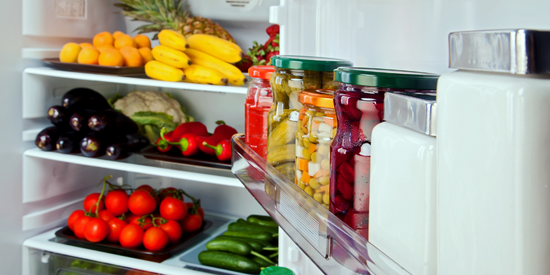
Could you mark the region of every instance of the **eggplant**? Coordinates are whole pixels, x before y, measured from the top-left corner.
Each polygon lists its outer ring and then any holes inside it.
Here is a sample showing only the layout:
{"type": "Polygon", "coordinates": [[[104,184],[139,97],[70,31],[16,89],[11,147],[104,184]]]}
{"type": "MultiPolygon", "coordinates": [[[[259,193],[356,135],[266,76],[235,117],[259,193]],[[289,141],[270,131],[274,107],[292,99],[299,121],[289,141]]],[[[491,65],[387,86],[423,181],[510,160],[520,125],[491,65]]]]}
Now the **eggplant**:
{"type": "Polygon", "coordinates": [[[87,157],[99,157],[105,154],[105,149],[108,144],[112,143],[111,141],[112,137],[107,136],[103,134],[96,132],[90,132],[84,136],[80,142],[80,150],[83,155],[87,157]]]}
{"type": "Polygon", "coordinates": [[[75,153],[79,152],[80,148],[80,142],[83,136],[82,133],[80,133],[76,131],[70,131],[60,135],[56,143],[56,148],[58,152],[67,154],[71,153],[75,153]]]}
{"type": "Polygon", "coordinates": [[[62,106],[56,105],[49,108],[47,114],[48,119],[50,120],[52,124],[62,129],[69,129],[69,121],[72,114],[72,111],[65,108],[62,106]]]}
{"type": "Polygon", "coordinates": [[[150,144],[149,140],[145,137],[139,134],[130,134],[123,137],[113,144],[107,146],[106,150],[106,154],[109,159],[122,159],[128,157],[132,153],[140,150],[144,148],[150,144]]]}
{"type": "Polygon", "coordinates": [[[88,126],[88,121],[91,115],[95,113],[96,112],[92,111],[78,110],[80,111],[75,111],[72,115],[69,120],[69,124],[72,129],[80,132],[87,133],[91,131],[88,126]]]}
{"type": "Polygon", "coordinates": [[[55,149],[55,145],[61,133],[61,131],[55,126],[51,126],[42,130],[37,136],[35,140],[35,145],[42,150],[47,151],[51,151],[55,149]]]}
{"type": "Polygon", "coordinates": [[[106,99],[99,93],[91,89],[85,88],[76,88],[69,91],[63,95],[62,100],[62,104],[64,108],[75,110],[99,110],[112,109],[110,105],[106,99]]]}
{"type": "Polygon", "coordinates": [[[113,110],[103,110],[97,112],[89,118],[88,123],[88,127],[93,130],[104,134],[113,135],[123,135],[132,134],[138,132],[139,128],[137,124],[133,120],[121,113],[117,111],[113,110]]]}

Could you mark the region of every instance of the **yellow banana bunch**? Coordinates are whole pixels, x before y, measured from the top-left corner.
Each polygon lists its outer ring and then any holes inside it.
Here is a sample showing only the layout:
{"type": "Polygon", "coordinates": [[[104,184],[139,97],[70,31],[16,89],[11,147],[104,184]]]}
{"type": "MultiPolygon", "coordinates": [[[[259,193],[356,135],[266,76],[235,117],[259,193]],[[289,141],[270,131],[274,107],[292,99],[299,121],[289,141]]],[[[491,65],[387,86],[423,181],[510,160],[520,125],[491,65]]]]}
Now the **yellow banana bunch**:
{"type": "Polygon", "coordinates": [[[190,48],[185,52],[190,59],[193,64],[204,66],[218,71],[222,74],[228,79],[228,83],[234,85],[240,86],[246,84],[246,78],[240,70],[235,66],[219,59],[215,57],[197,50],[190,48]]]}
{"type": "Polygon", "coordinates": [[[181,81],[185,78],[183,71],[172,66],[154,60],[146,63],[145,68],[145,72],[147,76],[154,79],[168,81],[176,82],[181,81]]]}
{"type": "Polygon", "coordinates": [[[204,66],[193,64],[183,70],[187,81],[195,83],[203,84],[220,85],[227,85],[228,79],[222,74],[218,71],[204,66]]]}
{"type": "Polygon", "coordinates": [[[199,34],[195,34],[188,37],[187,41],[190,47],[191,48],[208,54],[229,63],[235,63],[241,60],[244,56],[243,52],[237,44],[228,41],[211,35],[199,34]]]}
{"type": "Polygon", "coordinates": [[[153,58],[158,61],[177,68],[184,68],[188,67],[191,63],[190,58],[183,52],[166,46],[160,45],[153,48],[152,51],[153,58]]]}
{"type": "Polygon", "coordinates": [[[177,50],[184,51],[189,47],[189,45],[186,40],[184,36],[182,34],[172,30],[167,29],[161,30],[158,35],[158,37],[160,44],[177,50]]]}

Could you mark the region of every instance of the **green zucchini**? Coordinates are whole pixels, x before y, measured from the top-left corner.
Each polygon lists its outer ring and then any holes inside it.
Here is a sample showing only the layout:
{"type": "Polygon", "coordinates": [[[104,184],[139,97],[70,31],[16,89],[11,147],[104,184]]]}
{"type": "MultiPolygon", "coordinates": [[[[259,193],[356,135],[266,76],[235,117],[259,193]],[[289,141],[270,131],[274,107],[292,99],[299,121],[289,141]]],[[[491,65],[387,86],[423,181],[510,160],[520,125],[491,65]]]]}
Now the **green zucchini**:
{"type": "Polygon", "coordinates": [[[255,232],[235,231],[228,231],[223,234],[225,236],[229,236],[242,237],[247,238],[260,240],[268,242],[271,242],[274,238],[271,233],[265,232],[255,232]]]}
{"type": "Polygon", "coordinates": [[[274,227],[278,227],[278,225],[272,218],[268,216],[252,215],[247,218],[247,220],[248,222],[260,225],[274,227]]]}
{"type": "Polygon", "coordinates": [[[251,258],[251,259],[262,267],[265,267],[272,266],[272,264],[268,262],[261,258],[254,256],[252,257],[251,258]]]}
{"type": "Polygon", "coordinates": [[[214,239],[206,244],[207,250],[216,251],[223,251],[232,253],[245,256],[250,255],[252,250],[251,246],[245,242],[237,240],[223,239],[214,239]]]}
{"type": "Polygon", "coordinates": [[[260,265],[254,261],[248,258],[243,256],[225,252],[217,251],[202,251],[198,257],[201,264],[209,266],[217,267],[244,273],[255,274],[260,273],[261,269],[260,265]]]}
{"type": "Polygon", "coordinates": [[[262,252],[263,250],[264,245],[261,244],[258,240],[242,238],[230,236],[223,236],[223,235],[215,238],[214,240],[236,240],[244,242],[251,246],[252,249],[257,252],[262,252]]]}
{"type": "Polygon", "coordinates": [[[239,221],[231,223],[228,227],[228,231],[235,231],[256,232],[267,232],[273,234],[278,234],[278,228],[276,227],[257,225],[259,224],[250,223],[243,220],[244,221],[239,221]]]}

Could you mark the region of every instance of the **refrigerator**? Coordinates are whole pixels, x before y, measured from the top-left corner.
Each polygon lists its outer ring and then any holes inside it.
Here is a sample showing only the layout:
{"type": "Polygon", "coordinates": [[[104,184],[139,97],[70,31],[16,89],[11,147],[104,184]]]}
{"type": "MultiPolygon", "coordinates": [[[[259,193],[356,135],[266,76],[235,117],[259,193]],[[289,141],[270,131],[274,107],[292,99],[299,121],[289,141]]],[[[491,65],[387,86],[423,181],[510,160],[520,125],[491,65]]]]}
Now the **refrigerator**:
{"type": "MultiPolygon", "coordinates": [[[[79,209],[85,196],[97,189],[97,183],[106,175],[113,175],[116,182],[137,186],[147,183],[155,188],[175,186],[199,197],[209,219],[217,226],[222,226],[229,221],[252,214],[266,214],[275,205],[260,205],[258,201],[231,172],[184,166],[132,156],[124,162],[39,151],[32,142],[39,131],[47,126],[46,111],[49,106],[59,104],[60,97],[71,88],[88,87],[98,91],[108,98],[135,90],[171,92],[197,120],[211,126],[221,118],[244,133],[244,106],[246,87],[222,86],[197,87],[183,83],[174,84],[147,79],[62,71],[46,67],[40,59],[57,57],[62,46],[68,42],[89,42],[97,32],[119,30],[131,34],[140,23],[124,18],[113,5],[117,0],[24,0],[0,2],[0,13],[5,40],[0,49],[0,82],[4,85],[0,103],[3,117],[0,141],[2,185],[0,200],[2,233],[0,237],[0,265],[3,274],[48,274],[44,267],[52,260],[81,260],[124,269],[145,271],[154,274],[231,274],[186,261],[185,251],[161,263],[156,263],[56,242],[54,232],[65,223],[72,210],[79,209]]],[[[188,0],[192,13],[215,20],[230,32],[242,49],[248,49],[254,39],[261,43],[269,38],[264,30],[271,24],[280,24],[280,54],[286,54],[341,58],[352,61],[355,66],[420,71],[441,74],[449,72],[448,34],[453,31],[514,28],[550,29],[550,21],[546,14],[550,7],[550,2],[542,0],[513,1],[475,0],[454,1],[446,0],[387,0],[188,0]]],[[[343,228],[335,234],[345,242],[340,256],[314,246],[280,214],[274,218],[281,224],[279,264],[300,274],[422,274],[410,271],[375,247],[351,235],[351,229],[343,228]]]]}

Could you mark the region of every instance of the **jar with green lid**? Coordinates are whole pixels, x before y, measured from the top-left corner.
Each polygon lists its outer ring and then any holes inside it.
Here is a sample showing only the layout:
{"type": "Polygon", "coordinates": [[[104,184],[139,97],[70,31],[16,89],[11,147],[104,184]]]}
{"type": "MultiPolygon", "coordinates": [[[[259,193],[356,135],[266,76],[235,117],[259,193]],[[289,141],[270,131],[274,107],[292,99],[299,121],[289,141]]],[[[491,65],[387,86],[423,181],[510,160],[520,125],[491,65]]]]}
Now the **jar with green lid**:
{"type": "Polygon", "coordinates": [[[278,266],[271,266],[265,268],[261,271],[260,275],[294,275],[293,271],[287,268],[278,266]]]}
{"type": "Polygon", "coordinates": [[[270,82],[273,92],[273,104],[268,115],[268,138],[267,161],[290,180],[295,181],[295,134],[298,126],[299,114],[299,110],[302,109],[302,105],[298,100],[298,94],[305,89],[336,89],[339,84],[333,80],[333,70],[342,66],[351,66],[351,62],[340,59],[302,56],[279,56],[272,57],[271,61],[276,70],[271,76],[270,82]]]}
{"type": "Polygon", "coordinates": [[[298,100],[303,104],[303,108],[299,112],[298,128],[296,132],[296,173],[295,182],[298,186],[326,208],[329,209],[330,173],[330,146],[335,135],[337,122],[333,99],[335,90],[319,89],[317,90],[305,90],[300,92],[298,100]]]}

